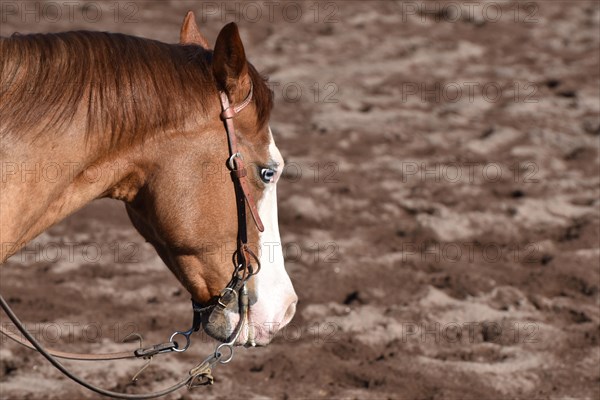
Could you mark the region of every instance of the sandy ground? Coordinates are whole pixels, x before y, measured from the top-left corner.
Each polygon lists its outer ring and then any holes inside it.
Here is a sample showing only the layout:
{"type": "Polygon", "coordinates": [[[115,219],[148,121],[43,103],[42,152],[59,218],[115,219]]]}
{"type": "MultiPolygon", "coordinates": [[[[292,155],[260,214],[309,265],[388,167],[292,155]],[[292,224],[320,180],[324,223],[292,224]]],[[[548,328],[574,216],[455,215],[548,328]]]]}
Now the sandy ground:
{"type": "MultiPolygon", "coordinates": [[[[494,2],[432,2],[366,1],[243,3],[159,1],[147,3],[75,2],[72,19],[62,3],[40,2],[27,4],[2,1],[1,34],[82,29],[119,31],[171,42],[177,41],[180,20],[188,8],[197,10],[202,27],[212,42],[225,22],[238,20],[250,60],[270,77],[278,101],[271,124],[289,167],[280,185],[280,225],[286,248],[287,267],[301,300],[293,324],[267,348],[239,350],[233,363],[216,371],[216,385],[170,396],[188,399],[276,398],[421,399],[597,399],[600,395],[600,349],[599,272],[600,5],[594,1],[494,2]],[[46,6],[58,4],[59,14],[46,6]]],[[[191,322],[188,298],[148,244],[133,230],[120,203],[102,199],[48,230],[1,268],[1,287],[18,313],[47,345],[84,351],[123,349],[116,343],[133,331],[142,332],[147,343],[164,341],[174,329],[184,328],[191,322]]],[[[96,398],[68,381],[35,354],[3,340],[0,351],[0,395],[1,399],[96,398]]],[[[157,359],[135,385],[127,383],[140,366],[140,362],[115,362],[97,365],[66,362],[87,379],[113,389],[140,391],[169,385],[215,346],[208,338],[200,338],[189,353],[157,359]]]]}

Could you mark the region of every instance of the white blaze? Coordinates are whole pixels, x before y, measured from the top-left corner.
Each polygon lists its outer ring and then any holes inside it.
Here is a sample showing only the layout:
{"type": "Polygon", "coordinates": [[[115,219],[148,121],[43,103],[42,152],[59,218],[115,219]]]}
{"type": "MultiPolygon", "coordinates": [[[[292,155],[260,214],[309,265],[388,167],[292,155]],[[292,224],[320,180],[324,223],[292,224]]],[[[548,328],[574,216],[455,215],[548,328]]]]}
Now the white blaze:
{"type": "MultiPolygon", "coordinates": [[[[252,278],[250,288],[250,323],[247,334],[250,342],[254,340],[259,344],[266,344],[274,333],[285,326],[291,319],[295,310],[295,305],[297,297],[284,265],[283,251],[278,224],[276,182],[267,185],[263,196],[258,205],[258,211],[264,225],[264,232],[259,233],[260,256],[261,268],[260,272],[252,278]]],[[[272,133],[269,149],[271,159],[279,164],[278,175],[282,172],[284,165],[283,159],[273,140],[272,133]]]]}

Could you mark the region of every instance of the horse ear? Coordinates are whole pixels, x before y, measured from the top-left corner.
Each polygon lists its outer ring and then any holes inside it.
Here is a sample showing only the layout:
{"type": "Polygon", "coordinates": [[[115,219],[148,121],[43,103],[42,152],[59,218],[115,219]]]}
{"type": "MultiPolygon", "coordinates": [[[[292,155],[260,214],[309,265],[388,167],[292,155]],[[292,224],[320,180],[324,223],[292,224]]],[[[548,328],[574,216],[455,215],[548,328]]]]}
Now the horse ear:
{"type": "Polygon", "coordinates": [[[207,41],[200,31],[196,22],[195,15],[193,11],[188,11],[185,17],[181,28],[180,35],[180,44],[191,44],[198,45],[208,50],[209,46],[207,41]]]}
{"type": "Polygon", "coordinates": [[[245,96],[245,93],[249,90],[250,80],[248,73],[248,66],[244,48],[240,37],[238,28],[235,23],[230,23],[223,28],[219,34],[215,45],[212,68],[215,79],[221,90],[225,90],[232,99],[245,96]]]}

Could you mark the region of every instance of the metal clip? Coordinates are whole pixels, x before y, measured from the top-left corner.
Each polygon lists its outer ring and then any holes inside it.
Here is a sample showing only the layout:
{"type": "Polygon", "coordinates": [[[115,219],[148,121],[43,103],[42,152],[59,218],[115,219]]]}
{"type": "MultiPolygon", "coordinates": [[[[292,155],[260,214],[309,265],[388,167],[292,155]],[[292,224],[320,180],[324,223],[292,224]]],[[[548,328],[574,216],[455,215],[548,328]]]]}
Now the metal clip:
{"type": "Polygon", "coordinates": [[[175,342],[171,341],[172,342],[158,344],[150,347],[137,349],[134,353],[136,357],[142,358],[146,358],[151,357],[157,354],[165,353],[169,352],[176,351],[176,346],[177,346],[175,342]]]}
{"type": "MultiPolygon", "coordinates": [[[[139,348],[135,352],[136,357],[142,357],[148,361],[140,368],[136,374],[132,377],[131,382],[136,382],[141,374],[148,368],[153,359],[152,354],[148,350],[143,348],[143,339],[141,335],[137,333],[132,333],[123,339],[124,343],[132,341],[135,339],[137,339],[139,343],[139,348]]],[[[153,346],[154,349],[158,346],[153,346]]]]}

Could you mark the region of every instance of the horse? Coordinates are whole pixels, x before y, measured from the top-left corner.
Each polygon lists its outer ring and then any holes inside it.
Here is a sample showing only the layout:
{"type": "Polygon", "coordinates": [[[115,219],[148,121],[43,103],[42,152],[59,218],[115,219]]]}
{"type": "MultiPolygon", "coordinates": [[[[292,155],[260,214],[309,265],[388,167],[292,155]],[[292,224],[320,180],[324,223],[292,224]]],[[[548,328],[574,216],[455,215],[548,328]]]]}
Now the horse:
{"type": "Polygon", "coordinates": [[[268,125],[274,99],[265,79],[247,59],[238,28],[234,22],[222,28],[212,50],[198,28],[193,13],[188,13],[180,32],[180,43],[173,44],[117,33],[82,31],[47,34],[16,35],[0,38],[0,163],[3,167],[0,188],[0,259],[2,263],[40,233],[95,199],[110,198],[123,201],[133,226],[156,250],[159,256],[191,296],[195,306],[201,309],[218,301],[222,307],[213,307],[208,317],[203,317],[202,328],[209,335],[222,342],[233,340],[234,345],[265,346],[294,317],[298,299],[285,268],[279,230],[276,188],[285,164],[268,125]],[[236,332],[243,317],[235,299],[240,288],[229,285],[241,266],[245,267],[244,288],[247,292],[247,322],[236,332]],[[214,171],[224,166],[232,170],[233,181],[214,171]],[[213,248],[216,243],[222,250],[233,242],[233,249],[227,257],[213,248]],[[225,302],[224,288],[235,294],[225,302]],[[230,132],[234,120],[237,128],[230,132]],[[236,146],[232,154],[231,139],[236,146]]]}

